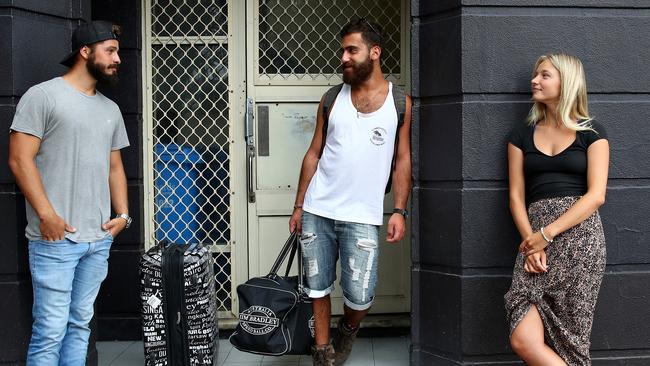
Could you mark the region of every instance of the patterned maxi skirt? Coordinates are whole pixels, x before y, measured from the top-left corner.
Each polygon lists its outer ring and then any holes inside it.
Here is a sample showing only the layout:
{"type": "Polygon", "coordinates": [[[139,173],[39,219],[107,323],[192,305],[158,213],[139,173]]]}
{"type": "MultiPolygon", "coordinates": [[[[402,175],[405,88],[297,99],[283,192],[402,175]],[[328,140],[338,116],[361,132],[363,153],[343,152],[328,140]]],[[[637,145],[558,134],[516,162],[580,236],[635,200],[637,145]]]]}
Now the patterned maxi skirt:
{"type": "MultiPolygon", "coordinates": [[[[524,257],[518,254],[514,269],[511,287],[505,296],[505,305],[511,334],[533,304],[537,307],[544,325],[546,343],[555,350],[569,366],[580,365],[591,365],[589,353],[591,331],[595,306],[605,267],[606,254],[604,233],[598,210],[583,222],[555,237],[553,243],[546,247],[548,272],[539,274],[524,272],[524,257]]],[[[571,207],[580,197],[560,197],[539,200],[531,204],[527,210],[532,229],[536,231],[554,221],[571,207]]]]}

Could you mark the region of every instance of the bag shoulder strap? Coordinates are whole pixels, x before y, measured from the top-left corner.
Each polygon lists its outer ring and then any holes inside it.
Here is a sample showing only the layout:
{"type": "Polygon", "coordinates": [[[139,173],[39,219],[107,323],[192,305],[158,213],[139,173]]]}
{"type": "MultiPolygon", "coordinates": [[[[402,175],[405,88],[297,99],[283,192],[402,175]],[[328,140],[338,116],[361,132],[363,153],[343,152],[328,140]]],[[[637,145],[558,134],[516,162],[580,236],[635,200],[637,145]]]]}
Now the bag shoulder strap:
{"type": "Polygon", "coordinates": [[[397,130],[395,136],[394,150],[393,155],[389,177],[385,190],[385,194],[387,194],[391,191],[392,183],[392,177],[396,162],[398,148],[399,142],[399,137],[400,129],[404,123],[404,119],[406,110],[406,94],[403,88],[394,84],[393,85],[392,92],[394,104],[396,109],[397,117],[397,130]]]}
{"type": "Polygon", "coordinates": [[[322,112],[323,116],[322,139],[322,143],[319,155],[319,159],[322,156],[326,142],[326,138],[328,129],[328,121],[330,112],[333,105],[337,97],[343,86],[343,84],[339,84],[332,87],[324,94],[323,99],[323,105],[322,112]]]}

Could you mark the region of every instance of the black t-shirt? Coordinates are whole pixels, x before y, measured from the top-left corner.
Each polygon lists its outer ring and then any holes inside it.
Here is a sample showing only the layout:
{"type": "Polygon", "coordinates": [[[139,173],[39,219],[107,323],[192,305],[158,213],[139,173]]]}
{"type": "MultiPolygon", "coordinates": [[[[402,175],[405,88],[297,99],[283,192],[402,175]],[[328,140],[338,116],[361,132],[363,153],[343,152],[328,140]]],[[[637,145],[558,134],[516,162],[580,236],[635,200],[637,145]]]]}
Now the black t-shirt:
{"type": "Polygon", "coordinates": [[[523,123],[512,130],[509,137],[509,142],[520,149],[524,155],[524,171],[526,191],[526,202],[530,203],[544,198],[568,196],[583,196],[587,190],[587,149],[594,142],[600,139],[607,139],[606,132],[602,125],[592,120],[589,124],[596,132],[590,130],[584,131],[577,131],[575,140],[568,148],[553,156],[548,156],[537,149],[534,143],[533,136],[536,127],[523,123]]]}

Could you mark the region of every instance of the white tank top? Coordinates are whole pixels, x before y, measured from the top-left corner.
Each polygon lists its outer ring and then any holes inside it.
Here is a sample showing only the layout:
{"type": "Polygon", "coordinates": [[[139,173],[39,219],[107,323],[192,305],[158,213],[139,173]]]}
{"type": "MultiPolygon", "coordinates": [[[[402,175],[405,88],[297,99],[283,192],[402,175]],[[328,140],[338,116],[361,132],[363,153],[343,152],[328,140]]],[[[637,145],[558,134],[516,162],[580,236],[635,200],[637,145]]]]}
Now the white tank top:
{"type": "Polygon", "coordinates": [[[392,83],[389,83],[389,91],[383,104],[379,109],[371,113],[358,113],[352,103],[350,85],[344,84],[330,112],[325,146],[316,171],[308,187],[303,205],[304,210],[313,214],[336,220],[377,225],[383,225],[383,204],[386,185],[389,177],[394,150],[395,136],[397,128],[397,114],[392,95],[392,83]]]}

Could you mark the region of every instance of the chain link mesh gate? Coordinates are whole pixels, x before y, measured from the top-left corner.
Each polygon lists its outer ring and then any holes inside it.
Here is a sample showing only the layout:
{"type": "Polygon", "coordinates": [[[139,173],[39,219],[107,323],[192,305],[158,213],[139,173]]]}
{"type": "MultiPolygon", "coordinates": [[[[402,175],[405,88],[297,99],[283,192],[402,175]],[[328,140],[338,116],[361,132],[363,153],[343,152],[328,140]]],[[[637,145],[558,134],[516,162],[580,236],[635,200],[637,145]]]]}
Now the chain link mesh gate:
{"type": "MultiPolygon", "coordinates": [[[[232,265],[231,261],[230,158],[231,125],[228,119],[231,101],[228,93],[230,61],[243,68],[244,62],[229,60],[228,27],[228,7],[230,2],[241,0],[146,0],[150,22],[149,26],[151,78],[148,82],[151,87],[151,117],[153,160],[148,168],[153,170],[154,216],[155,242],[166,239],[176,242],[200,242],[212,245],[220,317],[232,317],[232,265]]],[[[353,17],[363,17],[381,24],[385,35],[382,62],[386,78],[398,84],[404,84],[401,67],[401,53],[402,5],[400,0],[380,0],[373,2],[357,0],[334,0],[326,2],[311,0],[252,0],[259,22],[256,26],[258,49],[254,57],[255,85],[290,85],[296,82],[324,85],[340,82],[338,31],[353,17]]]]}
{"type": "Polygon", "coordinates": [[[231,289],[230,176],[230,139],[228,77],[229,64],[228,35],[228,0],[150,0],[151,84],[153,159],[152,163],[153,175],[155,243],[165,239],[177,243],[204,243],[212,246],[220,317],[231,317],[231,289]]]}

